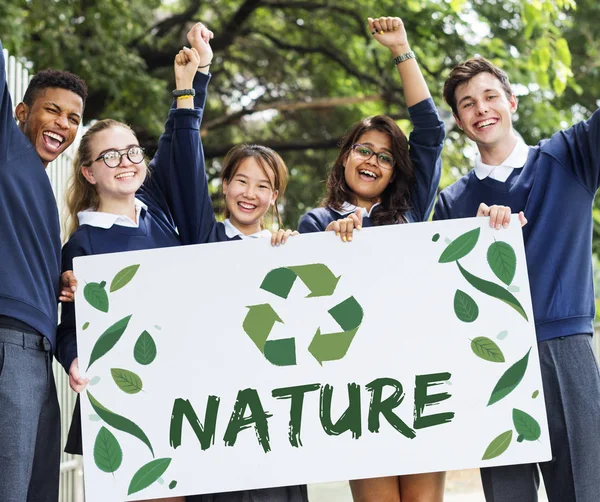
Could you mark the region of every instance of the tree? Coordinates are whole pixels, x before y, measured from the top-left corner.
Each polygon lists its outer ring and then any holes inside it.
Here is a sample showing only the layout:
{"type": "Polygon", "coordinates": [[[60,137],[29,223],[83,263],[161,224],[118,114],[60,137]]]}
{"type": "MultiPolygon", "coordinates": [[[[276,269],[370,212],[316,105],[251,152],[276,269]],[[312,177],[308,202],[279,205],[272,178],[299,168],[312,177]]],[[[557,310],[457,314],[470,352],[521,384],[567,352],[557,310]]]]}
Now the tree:
{"type": "MultiPolygon", "coordinates": [[[[577,43],[583,38],[596,36],[591,16],[585,24],[587,32],[579,29],[573,1],[479,0],[467,1],[407,0],[399,13],[397,1],[380,0],[375,13],[370,1],[310,0],[177,0],[164,5],[158,0],[64,0],[57,2],[18,0],[0,7],[0,33],[10,33],[2,39],[8,48],[33,60],[36,69],[48,66],[66,68],[84,77],[92,90],[86,110],[86,120],[110,116],[131,123],[145,146],[154,146],[170,102],[172,63],[176,50],[185,43],[185,35],[193,21],[202,20],[215,32],[213,74],[202,131],[210,178],[218,175],[222,155],[236,142],[258,142],[272,146],[282,154],[292,174],[284,211],[286,226],[296,227],[299,216],[316,203],[323,191],[323,182],[341,136],[352,123],[366,115],[385,113],[400,121],[405,130],[410,127],[399,79],[387,52],[371,40],[365,18],[382,14],[401,15],[433,96],[441,107],[441,86],[452,65],[478,52],[504,67],[525,94],[521,97],[518,130],[531,143],[572,120],[582,74],[588,76],[591,89],[595,83],[589,66],[573,66],[577,74],[570,73],[571,55],[565,38],[577,43]]],[[[451,129],[444,160],[444,184],[453,180],[468,167],[462,156],[463,137],[451,129]]],[[[584,0],[586,11],[594,9],[592,0],[584,0]]],[[[589,63],[593,53],[581,54],[589,63]]],[[[451,125],[450,113],[444,108],[445,117],[451,125]]]]}

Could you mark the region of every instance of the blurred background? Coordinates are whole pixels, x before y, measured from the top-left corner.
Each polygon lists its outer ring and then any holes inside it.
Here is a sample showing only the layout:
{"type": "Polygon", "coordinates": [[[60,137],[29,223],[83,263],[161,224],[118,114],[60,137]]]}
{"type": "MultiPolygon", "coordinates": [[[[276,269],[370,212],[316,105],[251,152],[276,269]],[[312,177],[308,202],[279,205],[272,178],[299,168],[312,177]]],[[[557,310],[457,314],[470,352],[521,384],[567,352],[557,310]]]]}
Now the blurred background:
{"type": "MultiPolygon", "coordinates": [[[[91,91],[85,112],[85,124],[108,117],[130,123],[151,155],[155,149],[172,99],[174,54],[186,43],[186,33],[195,22],[201,21],[214,31],[212,79],[201,132],[216,211],[222,211],[219,176],[222,158],[232,145],[242,142],[255,142],[270,146],[279,152],[290,168],[291,180],[285,197],[279,205],[287,228],[296,228],[300,216],[317,205],[324,192],[324,180],[346,128],[365,116],[383,113],[393,117],[408,135],[411,129],[400,80],[388,51],[371,39],[366,17],[401,16],[410,41],[447,129],[441,189],[468,172],[475,149],[454,125],[450,110],[440,99],[444,79],[455,64],[475,54],[481,54],[508,72],[520,103],[514,126],[530,145],[589,116],[597,108],[600,91],[600,4],[592,0],[377,0],[75,0],[6,0],[0,3],[0,38],[7,52],[8,78],[14,104],[20,100],[30,74],[47,67],[70,70],[86,80],[91,91]]],[[[483,502],[477,470],[448,473],[447,502],[483,502]]],[[[64,455],[61,501],[82,501],[80,460],[64,455]]],[[[311,502],[345,502],[351,500],[346,483],[311,486],[311,502]]],[[[60,205],[70,168],[71,151],[48,169],[60,205]]],[[[67,431],[73,400],[62,368],[56,368],[63,414],[63,429],[67,431]]],[[[600,208],[594,208],[594,252],[600,251],[600,208]]]]}

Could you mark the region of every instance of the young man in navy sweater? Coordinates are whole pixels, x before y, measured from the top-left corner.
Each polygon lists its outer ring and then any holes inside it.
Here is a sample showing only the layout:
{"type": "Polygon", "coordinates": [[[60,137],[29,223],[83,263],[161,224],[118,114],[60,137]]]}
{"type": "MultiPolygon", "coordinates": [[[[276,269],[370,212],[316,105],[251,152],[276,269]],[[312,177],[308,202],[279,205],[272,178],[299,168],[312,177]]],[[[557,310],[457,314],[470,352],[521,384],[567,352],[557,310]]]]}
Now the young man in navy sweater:
{"type": "MultiPolygon", "coordinates": [[[[595,310],[591,249],[593,200],[600,183],[600,110],[596,111],[589,119],[557,133],[533,147],[527,146],[513,130],[512,117],[517,108],[517,99],[512,91],[506,74],[483,58],[477,56],[455,67],[444,85],[444,98],[452,109],[458,126],[477,144],[479,154],[473,170],[441,193],[434,214],[434,219],[470,217],[488,212],[492,204],[508,206],[513,212],[524,211],[529,221],[523,230],[553,458],[539,465],[550,501],[571,502],[597,502],[600,498],[600,375],[592,347],[593,325],[595,310]]],[[[488,468],[480,470],[487,502],[515,501],[524,502],[536,501],[539,482],[538,465],[530,464],[488,468]]]]}
{"type": "Polygon", "coordinates": [[[59,219],[55,198],[45,168],[74,141],[82,116],[87,90],[83,81],[71,73],[48,70],[38,73],[31,81],[22,102],[17,105],[15,112],[18,124],[14,120],[11,100],[6,81],[5,62],[0,43],[0,502],[55,502],[58,498],[60,447],[60,431],[59,410],[51,363],[56,334],[61,249],[59,219]]]}

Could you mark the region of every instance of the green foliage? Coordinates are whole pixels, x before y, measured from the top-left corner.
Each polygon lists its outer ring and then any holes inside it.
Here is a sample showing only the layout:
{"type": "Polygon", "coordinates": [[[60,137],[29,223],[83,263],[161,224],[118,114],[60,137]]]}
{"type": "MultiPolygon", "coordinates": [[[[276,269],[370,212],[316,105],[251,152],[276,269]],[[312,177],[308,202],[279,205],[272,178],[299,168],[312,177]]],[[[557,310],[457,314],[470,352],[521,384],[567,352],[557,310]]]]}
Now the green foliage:
{"type": "MultiPolygon", "coordinates": [[[[371,1],[237,0],[172,0],[69,0],[50,2],[16,0],[0,7],[0,31],[4,45],[12,52],[31,60],[36,70],[48,66],[72,70],[87,80],[91,90],[84,119],[111,117],[133,124],[144,146],[152,150],[161,131],[171,99],[173,56],[186,41],[184,36],[194,21],[202,20],[215,32],[213,73],[203,126],[209,178],[218,176],[222,157],[231,145],[242,141],[266,143],[281,152],[292,174],[282,213],[287,227],[296,227],[299,217],[322,198],[327,171],[337,154],[336,146],[344,131],[354,122],[367,115],[385,113],[402,122],[408,119],[401,83],[387,50],[376,45],[367,29],[366,17],[380,14],[401,15],[435,101],[443,112],[450,132],[444,157],[442,188],[464,174],[470,166],[463,153],[473,154],[473,147],[465,149],[464,136],[454,128],[450,113],[441,100],[442,83],[453,65],[478,52],[506,69],[521,98],[516,128],[531,145],[595,110],[599,83],[597,62],[600,46],[598,18],[600,7],[592,0],[556,0],[551,2],[538,0],[456,0],[441,2],[436,0],[378,1],[376,12],[371,1]]],[[[218,193],[218,183],[210,187],[218,193]]]]}

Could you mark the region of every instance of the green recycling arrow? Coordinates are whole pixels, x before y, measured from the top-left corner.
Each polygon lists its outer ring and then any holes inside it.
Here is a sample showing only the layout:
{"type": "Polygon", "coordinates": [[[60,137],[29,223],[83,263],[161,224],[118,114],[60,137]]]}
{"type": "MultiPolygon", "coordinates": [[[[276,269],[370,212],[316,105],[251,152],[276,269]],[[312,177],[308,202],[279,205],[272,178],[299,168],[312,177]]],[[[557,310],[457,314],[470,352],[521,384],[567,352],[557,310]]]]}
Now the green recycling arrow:
{"type": "Polygon", "coordinates": [[[296,365],[295,340],[292,338],[268,341],[268,337],[276,321],[284,323],[269,304],[260,304],[248,306],[249,310],[243,322],[243,328],[250,338],[265,357],[272,363],[279,366],[296,365]]]}
{"type": "Polygon", "coordinates": [[[308,350],[322,366],[323,361],[339,360],[345,356],[362,321],[363,317],[363,309],[353,296],[351,296],[328,311],[333,318],[344,331],[335,333],[322,334],[319,327],[308,348],[308,350]]]}
{"type": "Polygon", "coordinates": [[[272,293],[286,300],[298,276],[311,292],[307,297],[312,297],[329,296],[334,292],[340,277],[336,277],[326,265],[322,264],[312,264],[292,267],[283,267],[272,270],[267,274],[260,287],[262,289],[272,293]]]}
{"type": "MultiPolygon", "coordinates": [[[[295,338],[267,340],[276,322],[283,322],[270,304],[248,305],[248,311],[243,323],[243,329],[267,360],[278,366],[288,366],[297,364],[295,338]]],[[[322,334],[319,327],[313,338],[308,350],[318,362],[338,360],[345,356],[363,319],[363,309],[352,295],[328,311],[341,328],[343,332],[322,334]]],[[[336,277],[325,264],[310,264],[306,265],[276,268],[268,272],[261,284],[260,288],[286,300],[298,276],[310,291],[309,297],[329,296],[333,294],[341,276],[336,277]]]]}

